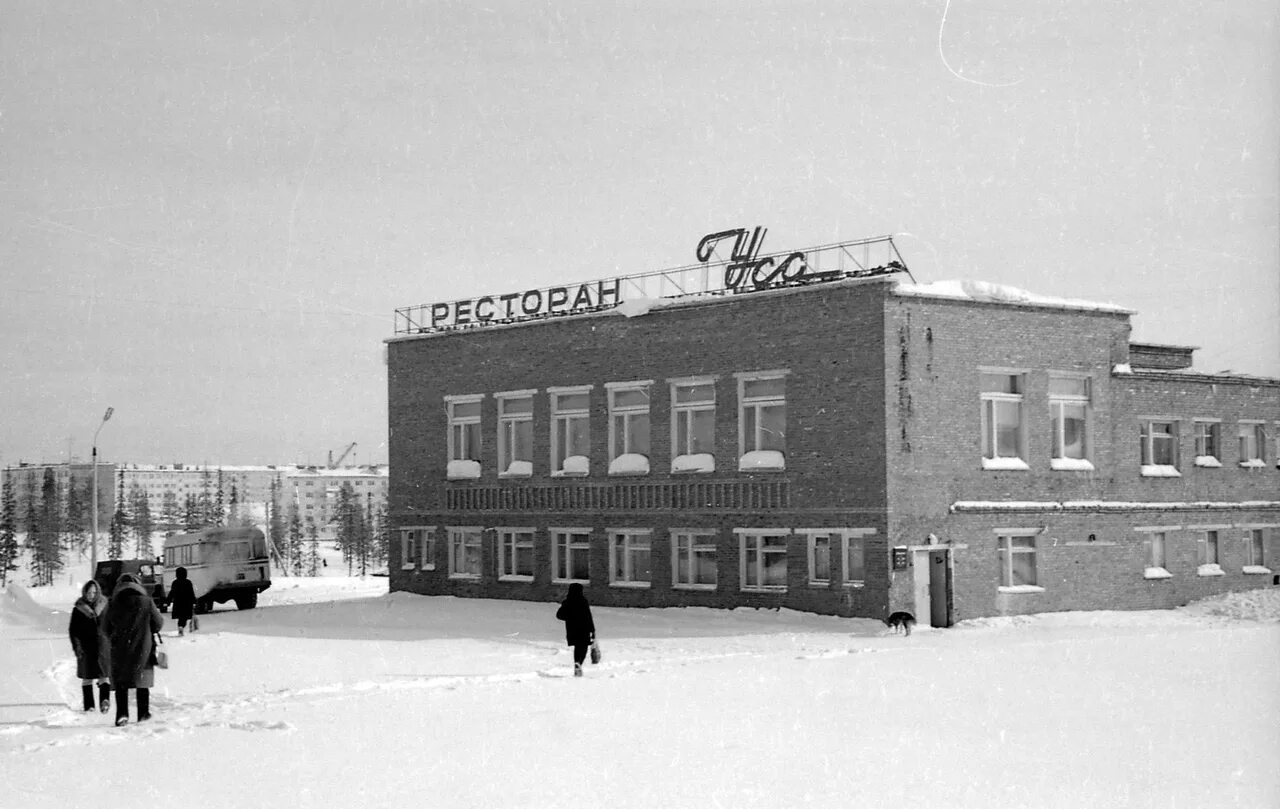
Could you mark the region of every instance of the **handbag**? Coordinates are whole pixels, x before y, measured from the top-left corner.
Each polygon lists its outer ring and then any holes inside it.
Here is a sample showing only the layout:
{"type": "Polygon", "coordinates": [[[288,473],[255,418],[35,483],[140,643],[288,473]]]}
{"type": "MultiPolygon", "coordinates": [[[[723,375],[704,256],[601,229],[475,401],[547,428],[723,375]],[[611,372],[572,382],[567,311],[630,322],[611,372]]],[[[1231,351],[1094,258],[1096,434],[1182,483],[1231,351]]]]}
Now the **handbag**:
{"type": "Polygon", "coordinates": [[[160,647],[163,643],[162,639],[158,633],[153,633],[153,638],[154,642],[150,660],[153,666],[164,669],[168,669],[168,658],[167,651],[160,647]]]}
{"type": "Polygon", "coordinates": [[[592,664],[600,664],[602,657],[602,653],[597,641],[592,641],[590,648],[590,659],[592,664]]]}

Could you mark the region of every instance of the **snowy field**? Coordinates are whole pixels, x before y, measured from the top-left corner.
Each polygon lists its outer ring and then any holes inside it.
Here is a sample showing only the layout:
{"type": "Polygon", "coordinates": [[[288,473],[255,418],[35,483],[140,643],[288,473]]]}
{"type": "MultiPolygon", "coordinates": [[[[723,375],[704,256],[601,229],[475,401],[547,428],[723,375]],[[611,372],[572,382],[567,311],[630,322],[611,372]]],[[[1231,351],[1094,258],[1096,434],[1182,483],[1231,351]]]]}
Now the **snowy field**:
{"type": "Polygon", "coordinates": [[[769,611],[688,609],[595,609],[605,659],[575,680],[554,605],[386,594],[386,579],[278,579],[254,611],[223,607],[202,618],[201,632],[179,639],[171,622],[164,628],[172,668],[157,673],[152,722],[115,728],[109,716],[82,713],[65,624],[78,587],[10,588],[0,599],[0,806],[28,809],[121,805],[239,807],[765,807],[820,806],[881,807],[1280,807],[1280,588],[1214,600],[1169,612],[1099,612],[971,621],[949,630],[918,629],[910,638],[892,635],[878,622],[769,611]]]}

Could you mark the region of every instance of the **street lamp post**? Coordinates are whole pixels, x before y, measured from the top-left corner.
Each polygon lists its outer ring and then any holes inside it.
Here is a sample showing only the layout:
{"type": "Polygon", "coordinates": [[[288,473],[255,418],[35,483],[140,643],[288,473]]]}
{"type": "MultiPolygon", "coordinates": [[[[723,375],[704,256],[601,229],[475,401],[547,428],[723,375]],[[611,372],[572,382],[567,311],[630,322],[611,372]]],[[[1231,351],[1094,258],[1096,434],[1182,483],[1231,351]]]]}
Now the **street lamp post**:
{"type": "Polygon", "coordinates": [[[90,577],[96,576],[99,505],[97,465],[97,439],[102,426],[112,417],[113,407],[108,407],[94,435],[92,450],[92,508],[91,568],[90,577]]]}

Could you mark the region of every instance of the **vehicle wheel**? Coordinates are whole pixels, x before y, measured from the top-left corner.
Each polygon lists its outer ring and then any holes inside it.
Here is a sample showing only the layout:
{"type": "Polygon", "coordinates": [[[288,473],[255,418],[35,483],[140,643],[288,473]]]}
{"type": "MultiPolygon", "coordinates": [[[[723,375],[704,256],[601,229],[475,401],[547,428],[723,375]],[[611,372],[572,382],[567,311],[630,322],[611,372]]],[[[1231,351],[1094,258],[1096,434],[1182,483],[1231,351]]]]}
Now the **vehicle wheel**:
{"type": "Polygon", "coordinates": [[[242,610],[253,609],[257,603],[257,593],[254,592],[247,595],[237,596],[235,600],[238,609],[242,610]]]}

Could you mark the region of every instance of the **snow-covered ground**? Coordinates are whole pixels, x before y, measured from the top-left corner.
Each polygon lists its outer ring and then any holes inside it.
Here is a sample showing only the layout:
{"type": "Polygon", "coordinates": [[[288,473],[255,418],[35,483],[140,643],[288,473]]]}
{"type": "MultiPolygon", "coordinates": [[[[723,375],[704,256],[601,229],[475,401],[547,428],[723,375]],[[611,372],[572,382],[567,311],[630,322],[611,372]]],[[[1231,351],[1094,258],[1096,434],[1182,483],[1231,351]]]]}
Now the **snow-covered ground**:
{"type": "Polygon", "coordinates": [[[909,638],[891,635],[880,623],[767,610],[595,609],[605,660],[576,680],[552,604],[387,594],[385,578],[330,577],[276,580],[255,611],[218,610],[202,619],[201,632],[178,639],[171,623],[164,629],[172,668],[159,672],[151,722],[115,728],[107,716],[78,712],[79,692],[65,629],[77,586],[9,590],[0,597],[0,804],[27,809],[112,805],[251,807],[786,807],[802,805],[880,807],[1280,807],[1280,588],[1220,598],[1168,612],[1097,612],[971,621],[949,630],[918,629],[909,638]]]}

